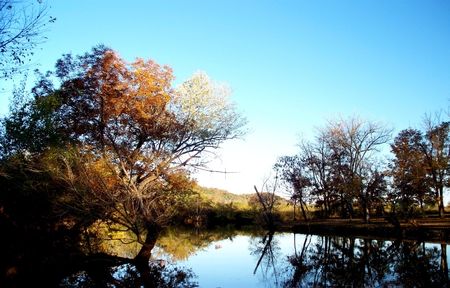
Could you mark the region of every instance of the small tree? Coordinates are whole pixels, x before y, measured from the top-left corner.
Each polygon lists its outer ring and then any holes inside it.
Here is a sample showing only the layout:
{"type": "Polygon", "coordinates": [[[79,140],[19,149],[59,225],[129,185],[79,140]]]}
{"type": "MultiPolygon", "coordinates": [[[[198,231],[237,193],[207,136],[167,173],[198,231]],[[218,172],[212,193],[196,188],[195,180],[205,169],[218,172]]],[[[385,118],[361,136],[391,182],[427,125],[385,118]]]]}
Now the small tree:
{"type": "Polygon", "coordinates": [[[295,213],[295,208],[297,202],[298,204],[299,202],[303,217],[306,223],[308,221],[308,217],[306,214],[307,206],[306,201],[309,196],[311,188],[311,181],[307,175],[308,174],[306,170],[305,162],[297,156],[284,156],[278,158],[277,162],[274,166],[277,175],[279,175],[280,181],[284,187],[286,191],[290,196],[290,200],[294,203],[294,220],[296,220],[295,213]]]}
{"type": "Polygon", "coordinates": [[[276,193],[279,185],[277,176],[274,177],[268,176],[263,180],[261,191],[257,189],[256,185],[254,185],[254,189],[256,193],[259,203],[262,208],[262,217],[267,226],[270,234],[273,234],[275,231],[274,206],[275,207],[277,200],[276,193]]]}

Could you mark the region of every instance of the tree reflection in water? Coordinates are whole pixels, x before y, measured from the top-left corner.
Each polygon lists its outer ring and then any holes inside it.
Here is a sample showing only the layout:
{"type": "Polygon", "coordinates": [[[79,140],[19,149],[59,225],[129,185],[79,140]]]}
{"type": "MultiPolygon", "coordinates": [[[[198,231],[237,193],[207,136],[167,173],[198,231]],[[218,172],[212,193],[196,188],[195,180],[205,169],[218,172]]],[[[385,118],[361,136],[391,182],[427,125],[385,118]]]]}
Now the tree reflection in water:
{"type": "MultiPolygon", "coordinates": [[[[196,271],[178,266],[179,261],[183,261],[189,267],[189,257],[199,254],[211,258],[210,249],[214,249],[214,243],[228,239],[230,243],[226,253],[231,253],[233,242],[237,237],[248,238],[250,263],[254,263],[249,272],[248,278],[258,275],[259,280],[258,287],[399,287],[449,287],[449,275],[447,249],[447,244],[436,244],[408,241],[381,240],[296,234],[266,234],[260,231],[239,231],[229,227],[214,230],[170,229],[162,234],[152,254],[153,261],[148,266],[147,272],[150,278],[142,277],[142,271],[130,263],[107,270],[96,269],[77,274],[64,280],[64,287],[197,287],[202,281],[201,276],[198,283],[193,281],[196,271]]],[[[216,279],[216,282],[226,286],[226,281],[233,275],[225,275],[225,278],[216,279]]],[[[115,251],[117,255],[131,255],[137,251],[115,251]]],[[[202,263],[211,263],[205,257],[202,263]]],[[[242,262],[244,258],[236,258],[236,261],[242,262]]],[[[236,257],[247,257],[241,253],[236,257]]],[[[224,269],[218,273],[225,274],[224,269]]],[[[215,273],[212,269],[207,273],[215,273]]]]}
{"type": "Polygon", "coordinates": [[[415,243],[411,242],[393,241],[317,236],[317,241],[310,246],[310,235],[302,235],[304,239],[300,248],[296,247],[295,254],[287,257],[289,265],[282,272],[288,277],[276,287],[404,287],[449,287],[449,273],[447,260],[446,245],[427,245],[419,242],[415,243]]]}
{"type": "MultiPolygon", "coordinates": [[[[257,233],[252,230],[239,231],[230,226],[219,227],[213,230],[201,229],[191,229],[179,226],[177,227],[168,228],[161,233],[155,246],[152,251],[151,262],[141,266],[131,263],[120,265],[95,265],[90,269],[75,274],[65,279],[62,283],[61,287],[177,287],[198,287],[198,283],[192,280],[197,277],[194,270],[176,265],[180,261],[186,261],[190,257],[199,252],[204,250],[213,243],[225,239],[231,240],[235,237],[257,233]]],[[[139,245],[123,245],[111,246],[108,252],[111,255],[122,255],[129,258],[124,258],[116,257],[121,260],[133,258],[135,254],[140,250],[139,245]]]]}
{"type": "Polygon", "coordinates": [[[198,283],[192,280],[197,277],[194,272],[190,269],[176,265],[176,262],[186,260],[192,255],[208,246],[211,243],[221,238],[229,236],[230,230],[225,228],[220,230],[210,231],[202,229],[188,229],[181,227],[174,227],[165,229],[158,238],[157,244],[152,251],[151,261],[142,265],[137,265],[131,262],[124,264],[121,261],[125,259],[132,259],[139,251],[139,245],[118,245],[109,247],[108,255],[122,255],[129,258],[116,257],[119,260],[117,266],[113,263],[102,265],[96,265],[101,263],[96,263],[89,269],[76,273],[70,277],[65,278],[62,282],[61,287],[160,287],[164,288],[181,287],[198,287],[198,283]]]}
{"type": "Polygon", "coordinates": [[[138,287],[159,287],[163,288],[184,287],[198,287],[197,283],[190,280],[195,277],[194,273],[189,269],[184,269],[173,265],[169,266],[161,265],[155,262],[148,265],[148,272],[151,277],[144,277],[141,269],[138,269],[136,265],[131,264],[127,264],[112,268],[104,269],[98,269],[86,271],[82,271],[63,280],[59,287],[75,287],[79,288],[90,287],[125,287],[129,288],[138,287]]]}
{"type": "Polygon", "coordinates": [[[259,267],[261,271],[263,276],[264,283],[269,283],[270,276],[274,277],[276,285],[278,283],[277,262],[281,254],[280,252],[281,250],[278,244],[278,240],[274,240],[274,233],[269,233],[263,236],[255,237],[251,238],[250,243],[252,249],[251,255],[255,256],[258,258],[256,266],[253,273],[255,275],[259,267]],[[268,273],[272,270],[271,274],[268,273]]]}

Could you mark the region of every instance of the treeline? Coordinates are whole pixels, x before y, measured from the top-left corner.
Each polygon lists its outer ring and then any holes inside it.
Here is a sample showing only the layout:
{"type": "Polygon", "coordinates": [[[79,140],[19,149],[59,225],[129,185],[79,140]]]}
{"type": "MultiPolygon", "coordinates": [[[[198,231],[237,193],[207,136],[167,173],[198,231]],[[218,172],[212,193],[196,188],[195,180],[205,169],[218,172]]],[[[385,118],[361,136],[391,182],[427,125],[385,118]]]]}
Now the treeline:
{"type": "Polygon", "coordinates": [[[278,187],[288,194],[292,202],[299,205],[305,219],[308,218],[308,204],[315,206],[315,210],[320,212],[321,216],[326,218],[338,215],[342,217],[354,217],[357,209],[366,222],[370,222],[370,215],[382,215],[386,212],[402,217],[410,218],[422,215],[427,207],[436,207],[440,217],[444,219],[444,193],[450,184],[450,129],[448,121],[440,121],[442,113],[437,113],[435,117],[426,117],[424,121],[424,130],[409,128],[401,131],[392,139],[393,129],[382,123],[377,123],[357,116],[346,118],[340,117],[328,120],[325,126],[317,128],[314,140],[303,140],[298,143],[299,151],[297,155],[279,157],[274,167],[279,183],[278,187]],[[391,154],[386,153],[386,145],[389,145],[391,154]]]}

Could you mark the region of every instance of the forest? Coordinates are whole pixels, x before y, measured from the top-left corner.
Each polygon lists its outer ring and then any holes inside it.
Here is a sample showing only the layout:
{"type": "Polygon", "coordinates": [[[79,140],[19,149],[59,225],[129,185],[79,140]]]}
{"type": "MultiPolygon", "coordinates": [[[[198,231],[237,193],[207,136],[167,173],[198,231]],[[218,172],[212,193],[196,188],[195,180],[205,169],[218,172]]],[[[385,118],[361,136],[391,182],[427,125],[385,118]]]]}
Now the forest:
{"type": "MultiPolygon", "coordinates": [[[[298,155],[280,157],[273,167],[275,177],[266,181],[263,192],[256,189],[255,195],[239,196],[198,186],[192,175],[199,169],[208,169],[208,161],[224,141],[245,137],[247,120],[228,97],[232,91],[228,84],[210,79],[205,72],[199,71],[176,87],[172,87],[173,72],[170,67],[139,58],[130,63],[109,47],[99,45],[83,55],[64,54],[56,63],[55,71],[35,72],[37,81],[29,92],[24,82],[15,89],[9,114],[0,121],[0,180],[3,188],[0,197],[0,224],[3,232],[1,238],[3,283],[24,285],[28,282],[56,281],[80,271],[89,271],[95,284],[110,280],[109,268],[125,264],[132,265],[140,276],[136,285],[165,287],[149,261],[159,235],[167,227],[184,223],[189,225],[218,224],[234,222],[241,224],[263,224],[269,221],[292,219],[289,210],[294,212],[293,219],[303,219],[339,217],[344,218],[363,217],[367,224],[372,215],[382,216],[386,214],[404,218],[424,217],[428,211],[436,211],[440,218],[445,218],[444,193],[449,184],[450,137],[449,122],[441,121],[442,111],[426,118],[424,131],[409,128],[401,131],[390,143],[393,130],[386,125],[356,116],[328,120],[325,126],[317,129],[315,140],[298,142],[298,155]],[[138,244],[140,250],[131,257],[108,256],[106,247],[112,242],[116,245],[138,244]],[[382,159],[381,146],[390,144],[393,157],[382,159]],[[294,210],[299,206],[301,213],[298,217],[294,210]]],[[[176,284],[167,280],[168,287],[176,284]]]]}

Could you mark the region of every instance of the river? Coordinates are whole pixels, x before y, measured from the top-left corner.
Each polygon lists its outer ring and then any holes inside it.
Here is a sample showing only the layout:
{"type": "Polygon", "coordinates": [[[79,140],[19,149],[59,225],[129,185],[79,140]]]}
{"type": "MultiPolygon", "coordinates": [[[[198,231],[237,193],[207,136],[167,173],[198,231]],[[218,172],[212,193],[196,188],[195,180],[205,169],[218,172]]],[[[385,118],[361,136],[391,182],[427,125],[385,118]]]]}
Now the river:
{"type": "Polygon", "coordinates": [[[409,241],[336,237],[287,233],[278,233],[268,235],[262,231],[253,231],[225,229],[215,231],[172,231],[163,236],[154,251],[154,260],[161,261],[192,270],[196,277],[190,280],[197,283],[199,287],[212,288],[241,287],[413,287],[448,287],[449,281],[448,256],[448,245],[441,243],[427,243],[415,241],[409,241]],[[175,250],[169,243],[178,243],[175,250]]]}

